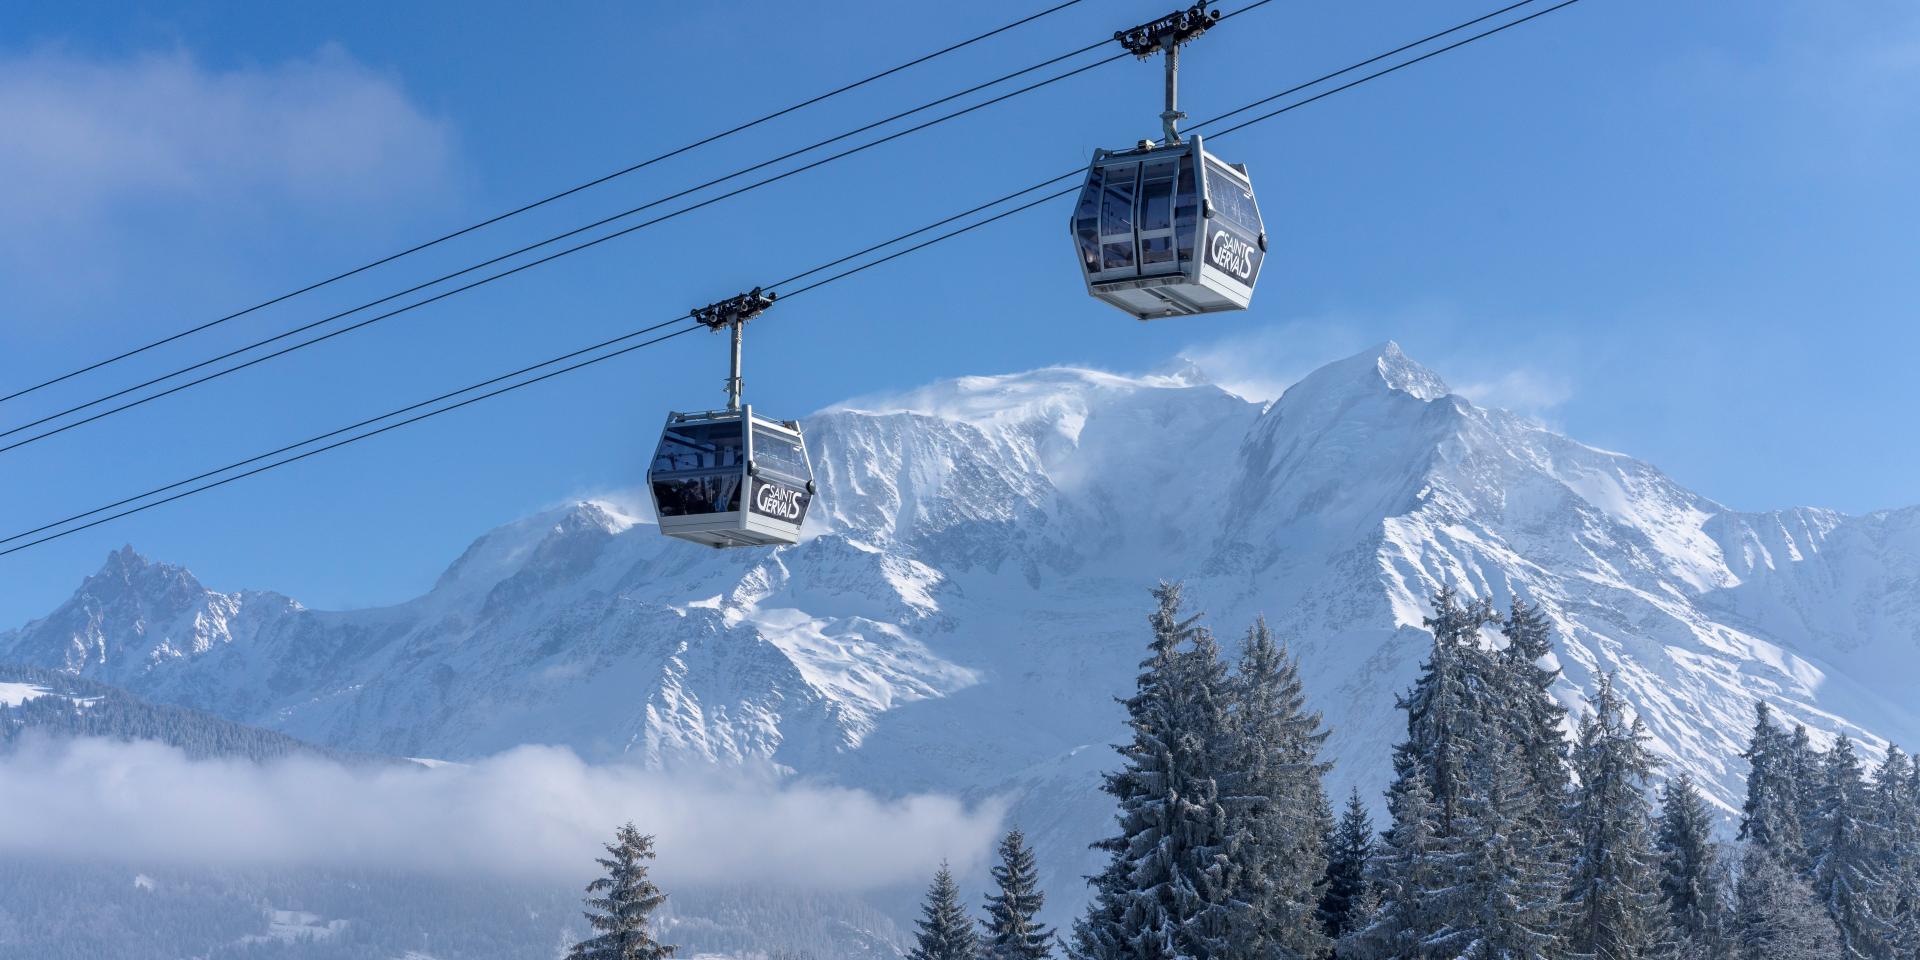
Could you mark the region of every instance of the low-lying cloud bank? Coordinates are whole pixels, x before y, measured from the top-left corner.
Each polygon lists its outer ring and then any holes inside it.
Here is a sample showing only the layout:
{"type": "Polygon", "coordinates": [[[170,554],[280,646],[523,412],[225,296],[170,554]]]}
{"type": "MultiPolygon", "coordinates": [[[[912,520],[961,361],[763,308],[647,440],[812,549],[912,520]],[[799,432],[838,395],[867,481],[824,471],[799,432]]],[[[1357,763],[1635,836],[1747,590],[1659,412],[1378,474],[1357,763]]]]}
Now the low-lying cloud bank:
{"type": "Polygon", "coordinates": [[[358,867],[585,882],[596,870],[592,860],[618,824],[628,821],[657,836],[657,874],[664,883],[752,883],[847,891],[921,882],[942,858],[966,869],[989,853],[1005,807],[930,795],[887,800],[859,791],[724,773],[666,773],[625,766],[591,766],[563,748],[523,747],[472,764],[361,769],[306,758],[261,765],[238,761],[190,761],[177,749],[155,744],[86,739],[31,743],[0,760],[0,855],[157,864],[358,867]]]}

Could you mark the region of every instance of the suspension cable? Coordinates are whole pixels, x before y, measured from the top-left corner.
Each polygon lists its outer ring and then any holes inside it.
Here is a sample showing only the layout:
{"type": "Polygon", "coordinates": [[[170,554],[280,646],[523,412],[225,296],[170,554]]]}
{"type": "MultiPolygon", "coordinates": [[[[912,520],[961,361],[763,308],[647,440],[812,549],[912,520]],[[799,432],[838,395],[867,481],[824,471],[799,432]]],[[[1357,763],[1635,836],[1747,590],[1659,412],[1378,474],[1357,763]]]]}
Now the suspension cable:
{"type": "MultiPolygon", "coordinates": [[[[696,322],[682,329],[575,362],[528,379],[506,384],[475,396],[257,467],[1,550],[4,556],[325,452],[671,339],[701,328],[696,322]]],[[[241,467],[449,399],[691,319],[690,314],[668,320],[333,431],[4,538],[0,544],[9,543],[241,467]]],[[[1224,136],[1417,63],[1567,7],[1580,0],[1563,0],[1559,3],[1361,77],[1340,86],[1239,123],[1213,136],[1224,136]]],[[[1070,186],[786,293],[781,298],[787,300],[1076,192],[1080,188],[1070,186]]],[[[1074,174],[1070,173],[1040,183],[790,277],[783,284],[814,274],[1054,184],[1074,174]]],[[[1211,124],[1382,59],[1375,57],[1204,121],[1211,124]]],[[[1525,0],[1402,47],[1399,51],[1445,36],[1536,0],[1525,0]]]]}
{"type": "MultiPolygon", "coordinates": [[[[957,109],[951,113],[946,113],[923,123],[919,123],[913,127],[907,127],[901,131],[897,131],[881,136],[875,140],[869,140],[863,144],[859,144],[848,150],[842,150],[837,154],[831,154],[831,156],[821,157],[798,167],[794,167],[788,171],[784,171],[773,177],[766,177],[766,179],[755,180],[755,182],[750,182],[744,186],[738,186],[732,190],[729,190],[723,194],[717,194],[694,204],[689,204],[659,216],[628,227],[601,236],[583,244],[578,244],[560,252],[552,253],[546,257],[540,257],[540,259],[535,259],[529,263],[523,263],[512,269],[481,278],[464,286],[458,286],[435,296],[404,305],[387,313],[381,313],[358,323],[352,323],[332,331],[315,337],[308,340],[302,340],[297,344],[293,344],[287,348],[277,349],[268,353],[264,353],[258,357],[254,357],[245,363],[237,363],[231,367],[225,367],[225,369],[220,369],[204,376],[199,376],[193,380],[189,380],[183,384],[176,384],[165,390],[134,399],[128,403],[122,403],[116,407],[110,407],[101,413],[97,413],[91,417],[83,417],[83,419],[73,420],[50,430],[45,430],[34,436],[30,436],[24,440],[18,440],[12,444],[0,445],[0,453],[5,453],[11,449],[16,449],[28,444],[34,444],[40,440],[45,440],[51,436],[72,430],[77,426],[84,426],[84,424],[89,424],[95,420],[101,420],[121,412],[146,403],[160,397],[171,396],[174,394],[179,394],[180,390],[187,390],[195,386],[199,386],[208,380],[216,380],[222,376],[226,376],[231,372],[243,370],[263,362],[276,357],[283,357],[288,353],[293,353],[299,349],[308,348],[314,344],[320,344],[326,340],[331,340],[337,336],[358,330],[375,323],[379,323],[385,319],[406,313],[427,303],[434,303],[434,301],[443,300],[449,296],[453,296],[453,294],[462,294],[468,290],[471,290],[477,286],[483,286],[494,280],[498,280],[504,276],[510,276],[530,268],[531,267],[540,267],[540,265],[544,265],[571,253],[577,253],[597,245],[606,240],[611,240],[617,236],[626,236],[626,234],[631,234],[637,230],[643,230],[643,228],[651,227],[670,220],[695,210],[708,205],[717,204],[723,200],[729,200],[752,190],[757,190],[762,186],[767,186],[773,182],[778,182],[778,180],[784,180],[800,173],[805,173],[811,169],[816,169],[816,167],[823,167],[829,163],[850,157],[870,149],[895,140],[899,140],[903,136],[909,136],[915,132],[924,131],[930,127],[934,127],[957,117],[962,117],[971,113],[977,109],[989,108],[1007,100],[1011,100],[1017,96],[1022,96],[1040,88],[1064,81],[1070,77],[1076,77],[1082,73],[1086,73],[1097,67],[1103,67],[1108,64],[1125,57],[1128,54],[1116,54],[1116,56],[1111,56],[1105,60],[1092,61],[1092,63],[1086,63],[1078,67],[1074,67],[1065,73],[1059,73],[1053,77],[1049,77],[1043,81],[1039,81],[1023,86],[1017,90],[1011,90],[1005,94],[999,94],[993,98],[989,98],[989,100],[984,100],[978,104],[973,104],[967,108],[957,109]]],[[[682,190],[658,200],[652,200],[646,204],[637,205],[637,207],[616,213],[610,217],[604,217],[598,221],[594,221],[585,227],[577,227],[555,235],[540,241],[533,244],[529,244],[512,252],[502,253],[491,259],[487,259],[481,263],[475,263],[470,267],[464,267],[458,271],[454,271],[443,276],[437,276],[431,280],[427,280],[421,284],[416,284],[405,290],[400,290],[394,294],[389,294],[379,300],[369,301],[369,303],[362,303],[357,307],[336,313],[330,317],[324,317],[318,321],[313,321],[313,323],[301,324],[301,326],[295,326],[289,330],[284,330],[261,340],[256,340],[247,346],[242,346],[242,348],[228,349],[227,353],[222,353],[216,357],[210,357],[199,363],[193,363],[187,367],[180,367],[177,371],[165,372],[165,373],[140,383],[121,390],[116,390],[111,394],[106,394],[106,396],[95,397],[88,400],[58,412],[35,420],[31,420],[4,430],[0,430],[0,438],[4,438],[4,436],[12,436],[26,430],[47,424],[53,420],[57,420],[82,411],[88,407],[93,407],[101,403],[105,403],[111,399],[116,399],[138,391],[151,386],[155,386],[166,380],[170,380],[187,372],[197,371],[203,367],[208,367],[226,359],[231,359],[242,353],[247,353],[262,346],[283,340],[289,336],[310,330],[316,326],[323,326],[323,324],[330,323],[339,319],[343,319],[370,307],[402,298],[408,294],[414,294],[423,290],[429,286],[436,286],[436,284],[441,284],[447,280],[452,280],[458,276],[467,275],[485,267],[491,267],[502,261],[506,261],[524,253],[529,253],[559,241],[570,236],[577,236],[583,232],[592,228],[603,227],[621,219],[625,219],[646,209],[650,209],[671,200],[677,200],[700,190],[704,190],[710,186],[731,180],[756,170],[778,162],[784,159],[791,159],[791,157],[796,157],[826,145],[838,140],[842,140],[859,132],[870,131],[876,127],[880,127],[886,123],[890,123],[901,117],[905,117],[911,113],[917,113],[930,106],[937,106],[937,104],[942,104],[960,96],[965,96],[976,90],[980,90],[986,86],[992,86],[1011,77],[1017,77],[1022,73],[1027,73],[1034,70],[1054,62],[1062,60],[1067,60],[1076,54],[1082,54],[1088,50],[1091,50],[1097,46],[1104,46],[1105,39],[1099,44],[1092,44],[1078,50],[1072,54],[1063,54],[1057,58],[1039,63],[1033,67],[1024,67],[1019,71],[1015,71],[997,79],[981,84],[976,84],[967,90],[961,90],[956,94],[951,94],[928,104],[922,104],[921,108],[908,109],[908,111],[903,111],[880,121],[859,127],[853,131],[844,132],[835,136],[830,136],[825,140],[821,140],[813,144],[809,144],[800,150],[793,150],[793,152],[788,152],[782,156],[755,164],[738,171],[734,171],[725,177],[718,177],[718,179],[707,180],[698,186],[692,186],[686,190],[682,190]]],[[[1271,0],[1260,0],[1261,4],[1265,4],[1265,2],[1271,2],[1271,0]]]]}
{"type": "MultiPolygon", "coordinates": [[[[848,138],[1102,47],[1111,41],[1104,39],[741,169],[368,302],[267,337],[133,385],[0,431],[0,437],[12,436],[358,313],[505,261],[848,138]]],[[[560,252],[307,340],[0,447],[4,453],[221,377],[407,312],[421,306],[627,234],[852,155],[1125,58],[1129,54],[1121,53],[1083,66],[711,198],[560,252]]],[[[1221,21],[1259,8],[1274,0],[1257,0],[1222,16],[1221,21]]]]}
{"type": "MultiPolygon", "coordinates": [[[[192,483],[242,467],[397,416],[558,363],[562,363],[693,318],[689,313],[520,368],[477,383],[217,468],[0,539],[1,545],[192,483]]],[[[832,268],[1020,197],[1062,179],[1055,179],[987,202],[820,265],[764,287],[771,289],[832,268]]],[[[787,294],[785,300],[821,285],[817,282],[787,294]]],[[[1063,194],[1057,193],[1040,198],[1038,202],[1054,199],[1063,194]]],[[[884,261],[875,261],[849,273],[858,272],[884,261]]]]}
{"type": "MultiPolygon", "coordinates": [[[[1,454],[119,413],[399,315],[420,307],[547,263],[853,155],[1089,71],[1128,56],[1123,53],[1083,65],[1045,79],[674,210],[531,261],[282,348],[1,446],[1,454]]],[[[733,178],[737,176],[902,117],[918,108],[765,162],[540,241],[362,305],[295,328],[41,418],[0,431],[0,437],[14,435],[316,327],[501,262],[733,178]]],[[[994,84],[996,79],[953,97],[994,84]]]]}
{"type": "Polygon", "coordinates": [[[1079,0],[1068,0],[914,59],[665,152],[426,241],[245,308],[0,396],[0,403],[15,399],[324,287],[606,183],[856,89],[988,39],[1083,2],[1079,0]]]}

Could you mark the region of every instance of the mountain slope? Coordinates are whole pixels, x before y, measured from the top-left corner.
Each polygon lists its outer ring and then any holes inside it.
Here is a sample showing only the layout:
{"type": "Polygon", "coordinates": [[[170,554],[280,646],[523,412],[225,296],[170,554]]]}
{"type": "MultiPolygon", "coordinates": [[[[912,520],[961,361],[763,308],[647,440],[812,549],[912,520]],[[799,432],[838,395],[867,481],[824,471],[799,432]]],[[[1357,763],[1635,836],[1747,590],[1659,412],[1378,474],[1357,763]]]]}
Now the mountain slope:
{"type": "Polygon", "coordinates": [[[406,760],[354,754],[309,744],[278,732],[251,727],[182,707],[145,702],[116,687],[56,671],[0,664],[0,754],[5,754],[33,737],[64,738],[98,737],[126,741],[151,741],[178,748],[190,761],[215,758],[242,759],[260,763],[294,757],[328,760],[363,767],[405,764],[406,760]]]}
{"type": "Polygon", "coordinates": [[[276,594],[208,592],[183,571],[120,552],[55,613],[0,639],[0,657],[120,682],[139,693],[336,746],[398,755],[468,757],[531,741],[565,744],[590,757],[733,763],[757,759],[887,792],[933,789],[1026,796],[1016,810],[1064,877],[1084,872],[1080,850],[1107,825],[1094,785],[1120,729],[1113,696],[1126,690],[1142,649],[1147,586],[1176,577],[1229,636],[1263,613],[1301,655],[1310,693],[1332,726],[1337,783],[1377,789],[1402,721],[1392,705],[1425,654],[1424,599],[1445,582],[1503,605],[1516,593],[1542,604],[1555,622],[1566,701],[1612,670],[1668,756],[1731,804],[1744,768],[1735,757],[1757,697],[1824,734],[1843,731],[1878,749],[1891,739],[1920,743],[1920,724],[1903,686],[1920,655],[1920,509],[1853,518],[1816,509],[1740,514],[1679,486],[1648,464],[1571,441],[1522,418],[1472,405],[1390,343],[1324,367],[1263,407],[1211,386],[1195,371],[1133,378],[1071,368],[943,382],[905,396],[848,401],[807,422],[822,493],[803,544],[772,552],[714,552],[664,540],[647,521],[606,502],[577,503],[507,525],[479,538],[426,595],[396,608],[314,612],[276,594]]]}

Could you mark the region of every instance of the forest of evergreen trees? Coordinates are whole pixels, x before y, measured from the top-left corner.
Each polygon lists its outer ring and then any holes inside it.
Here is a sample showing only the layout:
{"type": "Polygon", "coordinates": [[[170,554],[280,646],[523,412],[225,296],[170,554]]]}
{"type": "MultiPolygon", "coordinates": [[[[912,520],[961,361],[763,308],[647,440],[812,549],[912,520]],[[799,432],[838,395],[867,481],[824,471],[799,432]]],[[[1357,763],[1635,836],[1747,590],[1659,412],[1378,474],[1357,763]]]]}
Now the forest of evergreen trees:
{"type": "Polygon", "coordinates": [[[114,686],[58,672],[19,665],[0,664],[0,682],[24,683],[49,691],[49,695],[32,698],[12,707],[0,702],[0,751],[8,750],[31,733],[60,738],[97,737],[125,741],[152,741],[179,748],[190,759],[233,758],[264,762],[290,757],[308,757],[355,765],[399,764],[407,761],[325,748],[277,732],[240,724],[184,707],[146,702],[114,686]]]}
{"type": "Polygon", "coordinates": [[[1913,960],[1920,955],[1920,766],[1895,748],[1869,773],[1846,738],[1819,752],[1803,727],[1787,732],[1760,703],[1746,759],[1753,768],[1735,842],[1722,842],[1710,805],[1684,774],[1661,781],[1646,732],[1605,677],[1569,738],[1565,709],[1551,697],[1549,624],[1538,609],[1517,600],[1506,614],[1445,589],[1433,601],[1431,651],[1410,691],[1396,705],[1406,714],[1407,738],[1394,749],[1385,828],[1376,832],[1365,799],[1354,793],[1337,818],[1324,792],[1323,724],[1309,708],[1293,656],[1259,623],[1250,630],[1232,669],[1210,631],[1182,611],[1179,586],[1161,585],[1150,620],[1152,640],[1126,708],[1130,735],[1103,787],[1118,804],[1118,832],[1098,845],[1110,858],[1093,883],[1094,901],[1064,940],[1032,926],[1031,855],[1014,871],[1005,847],[984,927],[970,917],[944,868],[929,893],[912,960],[1029,960],[1062,955],[1081,960],[1286,960],[1327,957],[1380,960],[1601,958],[1605,960],[1913,960]],[[1482,640],[1495,627],[1504,643],[1482,640]]]}

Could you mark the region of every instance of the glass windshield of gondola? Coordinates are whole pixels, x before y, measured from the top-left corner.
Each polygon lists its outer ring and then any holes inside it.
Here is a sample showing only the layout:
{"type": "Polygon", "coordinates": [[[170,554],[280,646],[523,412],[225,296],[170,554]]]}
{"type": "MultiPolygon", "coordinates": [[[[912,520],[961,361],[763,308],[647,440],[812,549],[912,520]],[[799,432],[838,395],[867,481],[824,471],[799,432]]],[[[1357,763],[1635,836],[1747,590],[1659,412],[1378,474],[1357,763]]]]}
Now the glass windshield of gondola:
{"type": "Polygon", "coordinates": [[[668,425],[664,431],[653,462],[652,486],[661,516],[682,516],[735,511],[739,509],[740,484],[745,455],[744,438],[740,421],[727,421],[668,425]]]}
{"type": "Polygon", "coordinates": [[[783,431],[776,430],[760,423],[754,423],[753,456],[756,468],[760,471],[803,484],[812,476],[799,441],[783,431]]]}
{"type": "Polygon", "coordinates": [[[1220,271],[1226,280],[1251,288],[1255,282],[1263,255],[1261,239],[1265,233],[1254,196],[1242,175],[1209,156],[1207,160],[1207,193],[1212,216],[1209,221],[1205,260],[1208,265],[1220,271]]]}
{"type": "Polygon", "coordinates": [[[1169,158],[1142,164],[1138,208],[1138,225],[1140,270],[1143,275],[1170,272],[1178,269],[1173,228],[1175,173],[1178,166],[1178,158],[1169,158]]]}
{"type": "Polygon", "coordinates": [[[1256,235],[1262,231],[1262,224],[1254,196],[1244,183],[1242,176],[1209,157],[1207,163],[1210,177],[1211,199],[1214,213],[1256,235]]]}

